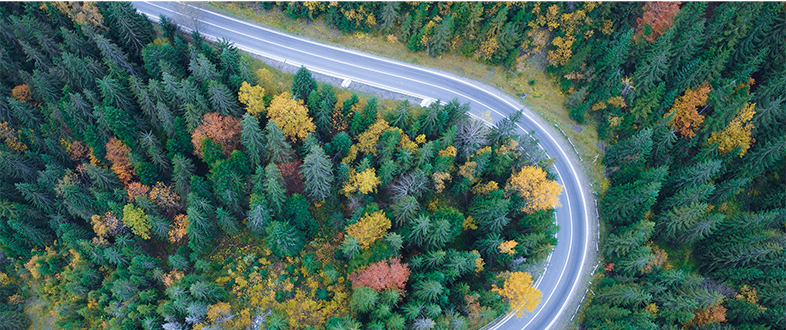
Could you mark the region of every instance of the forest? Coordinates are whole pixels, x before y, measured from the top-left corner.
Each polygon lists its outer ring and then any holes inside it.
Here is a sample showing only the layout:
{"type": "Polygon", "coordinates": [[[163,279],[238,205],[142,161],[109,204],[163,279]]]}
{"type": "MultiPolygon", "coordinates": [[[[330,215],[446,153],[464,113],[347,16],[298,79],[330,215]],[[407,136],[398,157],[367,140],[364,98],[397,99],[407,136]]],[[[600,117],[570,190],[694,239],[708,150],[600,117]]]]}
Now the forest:
{"type": "Polygon", "coordinates": [[[766,2],[526,2],[492,2],[280,3],[262,2],[263,10],[280,10],[293,19],[323,21],[346,34],[359,31],[387,36],[389,40],[405,44],[409,50],[435,57],[452,52],[515,73],[517,64],[530,61],[541,62],[567,96],[564,106],[575,122],[596,124],[599,136],[608,146],[602,159],[610,185],[606,191],[600,191],[599,212],[604,233],[601,244],[603,263],[596,275],[579,319],[583,329],[786,329],[786,161],[786,9],[783,3],[766,2]]]}
{"type": "Polygon", "coordinates": [[[553,215],[562,187],[556,183],[550,160],[529,134],[514,130],[521,111],[493,125],[469,117],[469,105],[447,100],[424,108],[363,95],[317,83],[306,67],[286,76],[237,50],[227,39],[210,44],[199,32],[186,33],[165,17],[156,25],[126,2],[7,2],[0,4],[0,272],[0,328],[119,329],[477,329],[510,310],[520,313],[533,310],[542,298],[531,275],[554,247],[557,228],[553,215]]]}

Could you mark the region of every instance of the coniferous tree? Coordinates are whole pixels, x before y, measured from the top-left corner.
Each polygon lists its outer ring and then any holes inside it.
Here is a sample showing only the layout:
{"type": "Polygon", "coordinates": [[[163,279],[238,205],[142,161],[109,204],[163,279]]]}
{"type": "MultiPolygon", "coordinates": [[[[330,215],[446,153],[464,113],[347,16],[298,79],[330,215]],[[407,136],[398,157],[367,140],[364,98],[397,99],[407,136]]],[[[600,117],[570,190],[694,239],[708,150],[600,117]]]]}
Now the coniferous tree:
{"type": "Polygon", "coordinates": [[[324,200],[330,196],[333,189],[333,185],[334,177],[332,169],[332,164],[323,150],[320,146],[316,145],[311,147],[309,154],[304,159],[303,165],[301,167],[301,171],[305,180],[304,185],[306,193],[315,201],[320,201],[324,200]]]}
{"type": "Polygon", "coordinates": [[[270,207],[274,214],[281,214],[286,197],[286,191],[284,188],[284,181],[280,169],[273,163],[269,163],[265,168],[265,176],[264,185],[270,207]]]}
{"type": "Polygon", "coordinates": [[[265,244],[276,254],[283,257],[288,256],[296,256],[304,246],[304,238],[302,233],[294,227],[286,223],[277,221],[272,221],[266,228],[266,233],[265,244]]]}
{"type": "Polygon", "coordinates": [[[294,152],[291,146],[287,141],[283,133],[274,121],[269,121],[265,129],[265,138],[268,158],[268,162],[280,164],[283,163],[287,163],[291,161],[294,154],[294,152]]]}
{"type": "Polygon", "coordinates": [[[259,121],[252,115],[246,112],[240,122],[241,128],[241,136],[240,141],[244,148],[251,162],[254,167],[263,165],[263,161],[266,157],[266,153],[264,137],[262,131],[259,127],[259,121]]]}
{"type": "Polygon", "coordinates": [[[317,84],[309,70],[302,65],[295,75],[292,86],[291,91],[292,95],[299,100],[303,101],[304,103],[308,101],[308,97],[312,91],[317,89],[317,84]]]}

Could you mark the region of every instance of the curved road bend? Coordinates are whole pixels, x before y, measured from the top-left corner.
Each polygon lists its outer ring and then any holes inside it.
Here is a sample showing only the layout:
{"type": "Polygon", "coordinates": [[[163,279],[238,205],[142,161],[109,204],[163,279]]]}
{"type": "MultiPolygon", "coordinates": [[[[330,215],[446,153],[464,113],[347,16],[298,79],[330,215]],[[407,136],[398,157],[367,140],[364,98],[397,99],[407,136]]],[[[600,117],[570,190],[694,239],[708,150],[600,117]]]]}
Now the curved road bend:
{"type": "MultiPolygon", "coordinates": [[[[492,120],[496,121],[524,107],[515,99],[477,82],[433,69],[416,66],[352,50],[343,49],[292,36],[224,15],[198,8],[201,17],[200,33],[212,39],[225,38],[233,42],[239,49],[258,55],[298,66],[303,65],[312,71],[343,79],[345,87],[357,82],[423,99],[422,106],[437,100],[451,100],[457,97],[461,103],[469,102],[473,114],[490,113],[492,120]]],[[[566,324],[559,317],[571,316],[576,305],[574,299],[583,293],[577,290],[584,285],[583,275],[587,270],[590,239],[590,230],[598,230],[591,224],[586,187],[580,180],[580,166],[574,155],[569,155],[567,144],[552,128],[530,110],[525,108],[524,117],[519,126],[524,131],[535,131],[535,136],[549,155],[556,158],[555,168],[559,177],[558,182],[566,188],[560,198],[561,207],[556,209],[557,222],[561,229],[557,235],[558,241],[545,272],[535,285],[544,294],[541,303],[535,311],[520,318],[506,316],[490,329],[522,329],[543,330],[566,324]]],[[[131,2],[139,11],[157,22],[160,14],[175,19],[180,15],[171,2],[131,2]]]]}

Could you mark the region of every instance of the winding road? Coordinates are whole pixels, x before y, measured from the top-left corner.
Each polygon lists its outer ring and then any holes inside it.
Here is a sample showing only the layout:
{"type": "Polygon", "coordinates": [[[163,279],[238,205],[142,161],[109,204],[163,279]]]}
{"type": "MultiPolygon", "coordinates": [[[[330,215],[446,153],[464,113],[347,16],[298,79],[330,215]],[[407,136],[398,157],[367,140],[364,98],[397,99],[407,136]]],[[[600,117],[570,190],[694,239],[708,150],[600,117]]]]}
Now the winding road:
{"type": "MultiPolygon", "coordinates": [[[[490,114],[492,120],[496,121],[520,109],[524,109],[524,117],[518,127],[526,132],[534,131],[540,145],[550,156],[556,158],[555,167],[559,182],[565,188],[560,198],[561,207],[556,208],[556,217],[560,230],[557,235],[558,242],[543,275],[536,281],[536,286],[544,294],[541,303],[535,311],[518,318],[509,313],[487,329],[521,329],[544,330],[566,326],[584,292],[590,259],[594,252],[590,250],[591,239],[596,233],[594,213],[590,209],[591,198],[575,154],[569,153],[567,141],[548,124],[514,98],[481,83],[434,69],[417,66],[360,52],[327,45],[289,35],[221,14],[190,6],[191,17],[200,17],[199,32],[208,38],[215,39],[226,38],[234,43],[238,49],[274,60],[297,66],[303,65],[312,71],[343,80],[342,87],[349,87],[353,84],[363,84],[421,99],[423,107],[437,100],[451,100],[456,98],[462,103],[469,102],[473,114],[490,114]]],[[[156,22],[161,14],[183,22],[181,5],[167,2],[132,2],[135,8],[156,22]]]]}

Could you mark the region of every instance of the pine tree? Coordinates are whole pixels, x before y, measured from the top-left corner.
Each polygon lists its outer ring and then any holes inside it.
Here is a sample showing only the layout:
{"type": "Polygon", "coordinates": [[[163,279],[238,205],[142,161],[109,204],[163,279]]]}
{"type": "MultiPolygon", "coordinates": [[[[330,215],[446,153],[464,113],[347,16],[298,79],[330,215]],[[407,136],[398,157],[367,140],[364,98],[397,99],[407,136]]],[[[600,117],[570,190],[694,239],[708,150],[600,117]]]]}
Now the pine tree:
{"type": "Polygon", "coordinates": [[[312,76],[310,71],[302,65],[295,75],[292,86],[291,91],[291,95],[304,103],[308,102],[308,97],[311,92],[317,88],[317,84],[312,76]]]}
{"type": "Polygon", "coordinates": [[[216,68],[203,54],[199,54],[196,56],[191,58],[188,68],[192,75],[200,84],[204,84],[210,81],[217,81],[220,77],[216,68]]]}
{"type": "Polygon", "coordinates": [[[266,228],[266,232],[265,245],[271,249],[276,255],[283,257],[297,255],[302,249],[305,244],[303,234],[292,226],[286,223],[277,221],[272,221],[266,228]]]}
{"type": "Polygon", "coordinates": [[[661,187],[661,182],[641,183],[638,182],[634,183],[627,183],[610,188],[601,202],[599,207],[604,217],[613,225],[622,226],[630,224],[640,220],[646,212],[648,212],[655,202],[661,187]]]}
{"type": "Polygon", "coordinates": [[[207,93],[210,104],[214,110],[224,116],[231,116],[235,117],[239,116],[242,112],[235,98],[229,89],[223,84],[213,80],[206,81],[207,87],[207,93]]]}
{"type": "Polygon", "coordinates": [[[253,235],[260,237],[264,235],[266,226],[272,222],[272,214],[264,195],[259,195],[251,200],[249,209],[246,213],[246,225],[253,235]]]}
{"type": "Polygon", "coordinates": [[[234,236],[241,232],[237,219],[233,216],[231,212],[225,211],[223,208],[219,207],[216,210],[216,219],[218,224],[221,228],[227,235],[234,236]]]}
{"type": "Polygon", "coordinates": [[[294,151],[291,146],[286,140],[285,136],[279,128],[275,121],[269,121],[265,129],[265,138],[268,158],[268,162],[280,164],[283,163],[287,163],[291,161],[294,154],[294,151]]]}
{"type": "Polygon", "coordinates": [[[400,5],[398,2],[392,1],[388,2],[383,6],[381,15],[382,21],[381,27],[383,31],[387,31],[392,29],[393,27],[397,25],[399,14],[398,12],[400,5]]]}
{"type": "Polygon", "coordinates": [[[390,206],[391,211],[393,215],[395,221],[395,225],[398,227],[404,226],[406,224],[411,220],[415,218],[420,211],[420,206],[418,203],[416,198],[411,196],[403,196],[390,206]]]}
{"type": "Polygon", "coordinates": [[[284,188],[284,180],[280,170],[277,165],[273,163],[269,163],[265,168],[265,179],[264,183],[265,189],[271,210],[276,214],[282,214],[284,203],[286,199],[286,191],[284,188]]]}
{"type": "Polygon", "coordinates": [[[301,171],[305,180],[305,191],[313,200],[318,201],[324,200],[330,196],[333,189],[333,185],[334,177],[332,169],[332,163],[328,158],[321,146],[316,145],[311,147],[309,154],[304,158],[304,162],[301,167],[301,171]]]}
{"type": "Polygon", "coordinates": [[[253,167],[262,166],[266,155],[265,143],[262,131],[259,127],[259,122],[254,116],[249,113],[246,113],[240,123],[241,128],[240,135],[240,141],[246,151],[246,153],[251,161],[253,167]]]}

